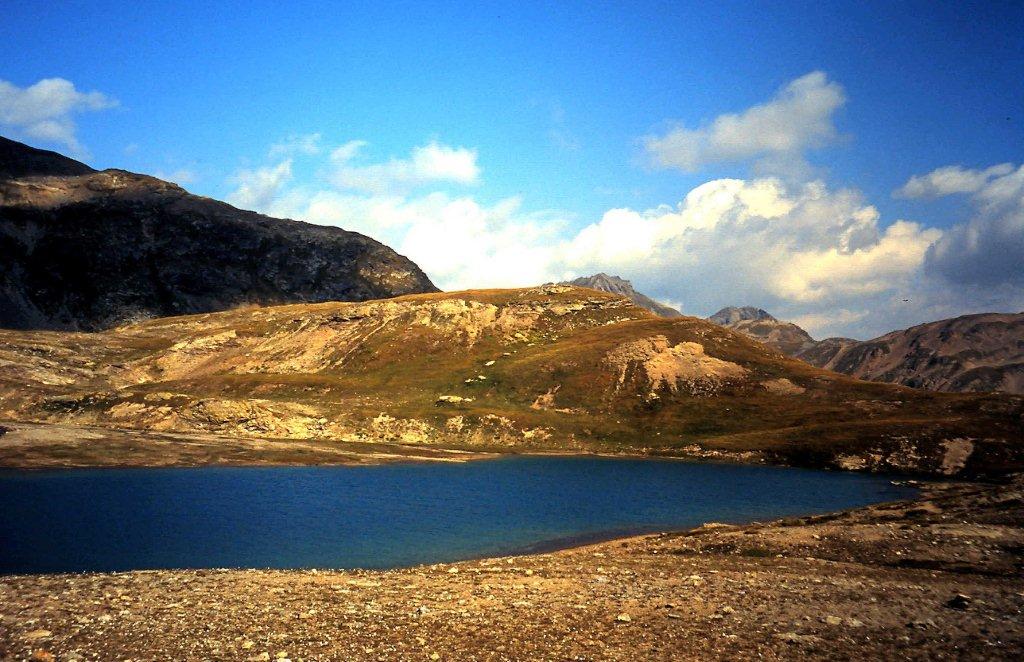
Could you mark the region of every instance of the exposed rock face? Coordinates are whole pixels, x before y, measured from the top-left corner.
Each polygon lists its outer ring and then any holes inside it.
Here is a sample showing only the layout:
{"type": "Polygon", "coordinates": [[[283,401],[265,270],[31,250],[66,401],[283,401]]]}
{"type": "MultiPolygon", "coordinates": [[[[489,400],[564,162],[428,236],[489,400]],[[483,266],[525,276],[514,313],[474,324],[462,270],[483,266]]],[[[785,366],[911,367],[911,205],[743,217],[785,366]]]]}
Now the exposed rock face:
{"type": "Polygon", "coordinates": [[[577,278],[564,284],[594,289],[624,296],[635,304],[652,312],[659,316],[671,318],[682,316],[678,310],[660,303],[636,291],[633,287],[631,282],[616,276],[610,276],[604,273],[599,273],[592,276],[577,278]]]}
{"type": "Polygon", "coordinates": [[[795,324],[778,320],[762,309],[747,306],[745,307],[727,307],[708,318],[708,321],[736,330],[754,339],[772,346],[788,355],[795,356],[815,346],[815,340],[804,330],[795,324]]]}
{"type": "Polygon", "coordinates": [[[872,340],[845,344],[832,354],[811,352],[797,356],[816,365],[867,380],[889,382],[933,390],[960,392],[1001,391],[1011,393],[1024,393],[1024,313],[1010,314],[986,313],[933,322],[890,333],[872,340]]]}
{"type": "Polygon", "coordinates": [[[97,330],[144,318],[221,310],[247,304],[366,300],[437,290],[417,265],[375,240],[342,229],[271,218],[191,194],[170,182],[118,170],[97,171],[70,159],[0,138],[0,327],[97,330]]]}
{"type": "Polygon", "coordinates": [[[657,397],[658,390],[665,389],[674,393],[685,387],[693,395],[711,394],[715,392],[713,386],[728,379],[743,376],[747,371],[738,364],[706,355],[702,345],[695,342],[683,342],[673,345],[663,334],[622,344],[608,353],[606,359],[618,372],[617,387],[621,387],[629,378],[638,379],[642,388],[650,389],[650,396],[657,397]]]}

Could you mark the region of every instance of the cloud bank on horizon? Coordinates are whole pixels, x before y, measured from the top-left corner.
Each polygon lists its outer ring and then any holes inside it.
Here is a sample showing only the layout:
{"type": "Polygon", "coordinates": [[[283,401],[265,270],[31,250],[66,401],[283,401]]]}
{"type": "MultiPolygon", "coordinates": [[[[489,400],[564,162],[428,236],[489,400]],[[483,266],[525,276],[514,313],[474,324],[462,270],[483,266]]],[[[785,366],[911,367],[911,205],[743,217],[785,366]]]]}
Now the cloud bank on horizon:
{"type": "MultiPolygon", "coordinates": [[[[328,146],[320,133],[290,136],[269,146],[263,164],[238,170],[229,179],[231,204],[268,214],[339,226],[375,237],[414,260],[444,289],[526,286],[604,271],[630,278],[643,291],[690,314],[706,315],[725,305],[754,304],[806,326],[813,333],[867,337],[911,323],[991,309],[1024,308],[1024,166],[1002,163],[979,169],[947,164],[924,174],[913,174],[893,196],[922,201],[957,195],[969,202],[971,217],[945,230],[912,219],[884,218],[857,188],[831,185],[806,162],[807,151],[824,149],[842,139],[834,118],[848,100],[843,86],[818,70],[784,84],[772,98],[748,108],[726,112],[697,127],[676,124],[638,139],[645,160],[654,168],[696,173],[715,163],[751,168],[752,177],[718,177],[695,186],[678,200],[647,209],[616,207],[587,222],[564,210],[527,210],[520,195],[485,202],[472,192],[486,177],[476,149],[429,140],[412,147],[406,155],[372,159],[370,135],[328,146]],[[312,165],[315,176],[298,178],[295,165],[312,165]]],[[[113,108],[118,102],[99,92],[82,93],[64,79],[46,79],[22,89],[0,80],[0,126],[60,144],[77,153],[85,151],[75,135],[74,114],[113,108]]]]}

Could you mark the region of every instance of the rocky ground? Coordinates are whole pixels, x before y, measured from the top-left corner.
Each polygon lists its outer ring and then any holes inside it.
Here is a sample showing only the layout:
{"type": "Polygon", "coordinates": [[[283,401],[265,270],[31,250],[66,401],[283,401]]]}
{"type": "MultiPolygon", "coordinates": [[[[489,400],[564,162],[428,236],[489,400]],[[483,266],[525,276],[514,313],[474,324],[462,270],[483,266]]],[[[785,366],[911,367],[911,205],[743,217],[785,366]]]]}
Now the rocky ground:
{"type": "Polygon", "coordinates": [[[382,572],[219,570],[3,577],[0,581],[0,660],[193,660],[684,659],[1021,659],[1024,654],[1024,575],[1024,477],[999,485],[931,484],[917,501],[747,526],[708,525],[693,531],[634,538],[533,556],[491,559],[382,572]]]}

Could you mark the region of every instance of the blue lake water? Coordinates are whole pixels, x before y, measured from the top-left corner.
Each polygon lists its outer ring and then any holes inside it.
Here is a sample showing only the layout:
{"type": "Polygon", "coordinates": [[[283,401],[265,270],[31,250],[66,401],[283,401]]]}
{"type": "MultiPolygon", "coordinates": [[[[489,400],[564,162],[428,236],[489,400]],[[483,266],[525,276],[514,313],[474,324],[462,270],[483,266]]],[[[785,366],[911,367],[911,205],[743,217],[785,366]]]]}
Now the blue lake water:
{"type": "Polygon", "coordinates": [[[405,464],[357,467],[103,469],[0,473],[0,574],[174,568],[387,568],[531,551],[584,540],[689,527],[710,521],[741,522],[835,510],[910,496],[914,491],[878,476],[771,467],[583,457],[513,457],[460,464],[405,464]]]}

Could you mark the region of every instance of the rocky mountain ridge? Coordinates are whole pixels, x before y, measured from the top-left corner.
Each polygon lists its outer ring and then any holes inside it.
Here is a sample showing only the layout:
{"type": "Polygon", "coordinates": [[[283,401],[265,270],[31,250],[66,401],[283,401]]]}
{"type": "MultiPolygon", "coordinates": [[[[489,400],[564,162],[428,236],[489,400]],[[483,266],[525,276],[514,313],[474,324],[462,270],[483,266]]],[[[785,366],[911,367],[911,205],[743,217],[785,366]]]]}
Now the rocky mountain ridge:
{"type": "Polygon", "coordinates": [[[708,321],[733,329],[778,349],[787,355],[799,357],[801,353],[815,347],[816,341],[804,330],[795,324],[778,320],[762,309],[749,306],[745,307],[730,307],[724,308],[708,318],[708,321]]]}
{"type": "Polygon", "coordinates": [[[150,317],[223,310],[241,305],[374,299],[438,290],[414,263],[373,239],[337,228],[272,218],[189,193],[175,184],[120,170],[98,171],[65,157],[0,138],[0,327],[95,331],[150,317]]]}
{"type": "Polygon", "coordinates": [[[560,284],[587,288],[611,293],[626,297],[636,305],[650,311],[659,316],[669,318],[682,316],[678,310],[658,302],[635,290],[631,281],[615,276],[611,276],[602,272],[591,276],[580,277],[560,284]]]}

